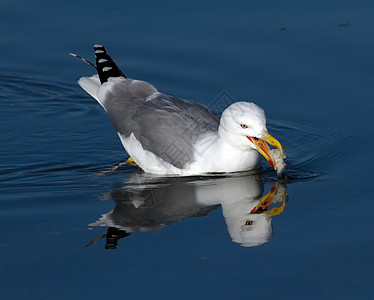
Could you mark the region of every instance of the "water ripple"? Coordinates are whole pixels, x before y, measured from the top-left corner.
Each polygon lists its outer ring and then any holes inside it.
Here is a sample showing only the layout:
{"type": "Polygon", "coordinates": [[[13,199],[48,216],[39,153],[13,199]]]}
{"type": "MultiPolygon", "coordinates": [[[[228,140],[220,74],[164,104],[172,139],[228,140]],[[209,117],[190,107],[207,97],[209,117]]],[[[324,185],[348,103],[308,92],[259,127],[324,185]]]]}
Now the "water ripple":
{"type": "MultiPolygon", "coordinates": [[[[324,179],[334,177],[337,171],[336,165],[343,163],[354,156],[353,146],[355,143],[355,138],[325,124],[317,119],[313,120],[309,119],[310,116],[288,116],[282,115],[276,117],[276,120],[269,120],[269,129],[277,136],[284,146],[287,156],[286,160],[287,164],[286,173],[286,177],[292,180],[303,180],[324,179]]],[[[268,174],[270,169],[265,166],[265,173],[268,174]]]]}

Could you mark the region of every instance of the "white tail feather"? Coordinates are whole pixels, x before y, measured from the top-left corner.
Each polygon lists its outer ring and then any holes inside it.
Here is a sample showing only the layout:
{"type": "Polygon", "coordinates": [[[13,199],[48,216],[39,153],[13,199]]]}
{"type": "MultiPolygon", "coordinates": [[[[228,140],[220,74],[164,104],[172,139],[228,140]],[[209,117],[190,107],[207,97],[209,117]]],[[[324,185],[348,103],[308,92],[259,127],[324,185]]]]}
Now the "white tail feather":
{"type": "Polygon", "coordinates": [[[97,93],[101,85],[98,75],[94,75],[90,77],[82,77],[78,80],[78,84],[89,94],[99,102],[101,106],[105,109],[104,107],[98,98],[97,93]]]}

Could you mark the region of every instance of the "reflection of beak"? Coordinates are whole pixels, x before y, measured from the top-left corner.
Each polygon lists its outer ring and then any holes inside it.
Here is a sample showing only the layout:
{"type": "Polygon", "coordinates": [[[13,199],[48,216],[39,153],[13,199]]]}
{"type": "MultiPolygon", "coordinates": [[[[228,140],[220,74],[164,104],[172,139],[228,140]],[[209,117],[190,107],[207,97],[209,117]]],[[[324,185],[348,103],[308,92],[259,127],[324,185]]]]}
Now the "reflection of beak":
{"type": "Polygon", "coordinates": [[[268,193],[262,197],[256,207],[254,207],[250,213],[251,214],[259,214],[265,212],[270,205],[272,204],[273,198],[277,191],[277,187],[275,184],[268,193]]]}
{"type": "Polygon", "coordinates": [[[255,207],[251,210],[250,214],[259,214],[264,213],[270,216],[271,217],[278,215],[280,215],[283,211],[285,207],[288,196],[284,187],[280,189],[278,185],[274,185],[271,189],[267,194],[260,198],[259,202],[256,207],[255,207]],[[277,207],[273,207],[271,210],[267,210],[272,203],[273,201],[278,202],[281,198],[282,203],[281,205],[277,207]],[[273,198],[277,195],[277,199],[273,198]]]}
{"type": "Polygon", "coordinates": [[[247,137],[256,147],[257,150],[264,156],[271,166],[275,169],[275,163],[271,157],[270,154],[270,148],[268,144],[266,143],[268,143],[278,148],[281,152],[281,153],[283,157],[283,149],[281,145],[277,139],[276,139],[267,132],[266,133],[265,137],[261,139],[253,137],[247,137]]]}

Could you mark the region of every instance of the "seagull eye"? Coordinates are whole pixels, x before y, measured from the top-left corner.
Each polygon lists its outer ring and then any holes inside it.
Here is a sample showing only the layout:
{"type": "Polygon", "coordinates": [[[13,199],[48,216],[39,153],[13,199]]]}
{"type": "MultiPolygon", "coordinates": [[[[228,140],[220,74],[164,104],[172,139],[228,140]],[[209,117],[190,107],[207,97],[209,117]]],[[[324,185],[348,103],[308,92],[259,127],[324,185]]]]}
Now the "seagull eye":
{"type": "Polygon", "coordinates": [[[248,128],[248,126],[244,124],[240,124],[241,128],[246,129],[248,128]]]}

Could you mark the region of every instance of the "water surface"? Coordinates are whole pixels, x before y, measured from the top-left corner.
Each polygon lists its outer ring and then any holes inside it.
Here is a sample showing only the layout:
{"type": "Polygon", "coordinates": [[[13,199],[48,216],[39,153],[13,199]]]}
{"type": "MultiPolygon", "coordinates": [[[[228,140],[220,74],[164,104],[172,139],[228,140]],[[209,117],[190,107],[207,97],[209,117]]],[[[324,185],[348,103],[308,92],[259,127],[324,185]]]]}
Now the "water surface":
{"type": "Polygon", "coordinates": [[[20,0],[0,3],[1,48],[0,79],[0,223],[1,227],[0,252],[0,288],[2,299],[51,299],[115,297],[134,299],[222,299],[247,297],[303,299],[370,299],[373,274],[373,224],[370,213],[374,209],[371,192],[373,160],[371,156],[374,144],[371,138],[373,102],[374,4],[368,1],[237,1],[133,2],[123,1],[79,3],[68,1],[57,3],[45,1],[28,2],[20,0]],[[264,163],[258,172],[204,177],[160,178],[144,174],[134,167],[125,165],[114,172],[102,172],[125,160],[127,156],[104,111],[75,82],[80,76],[94,74],[93,69],[68,55],[72,51],[92,60],[94,43],[103,43],[127,76],[149,81],[161,91],[204,104],[216,110],[235,100],[254,101],[266,110],[269,130],[287,150],[287,176],[280,178],[264,163]]]}

